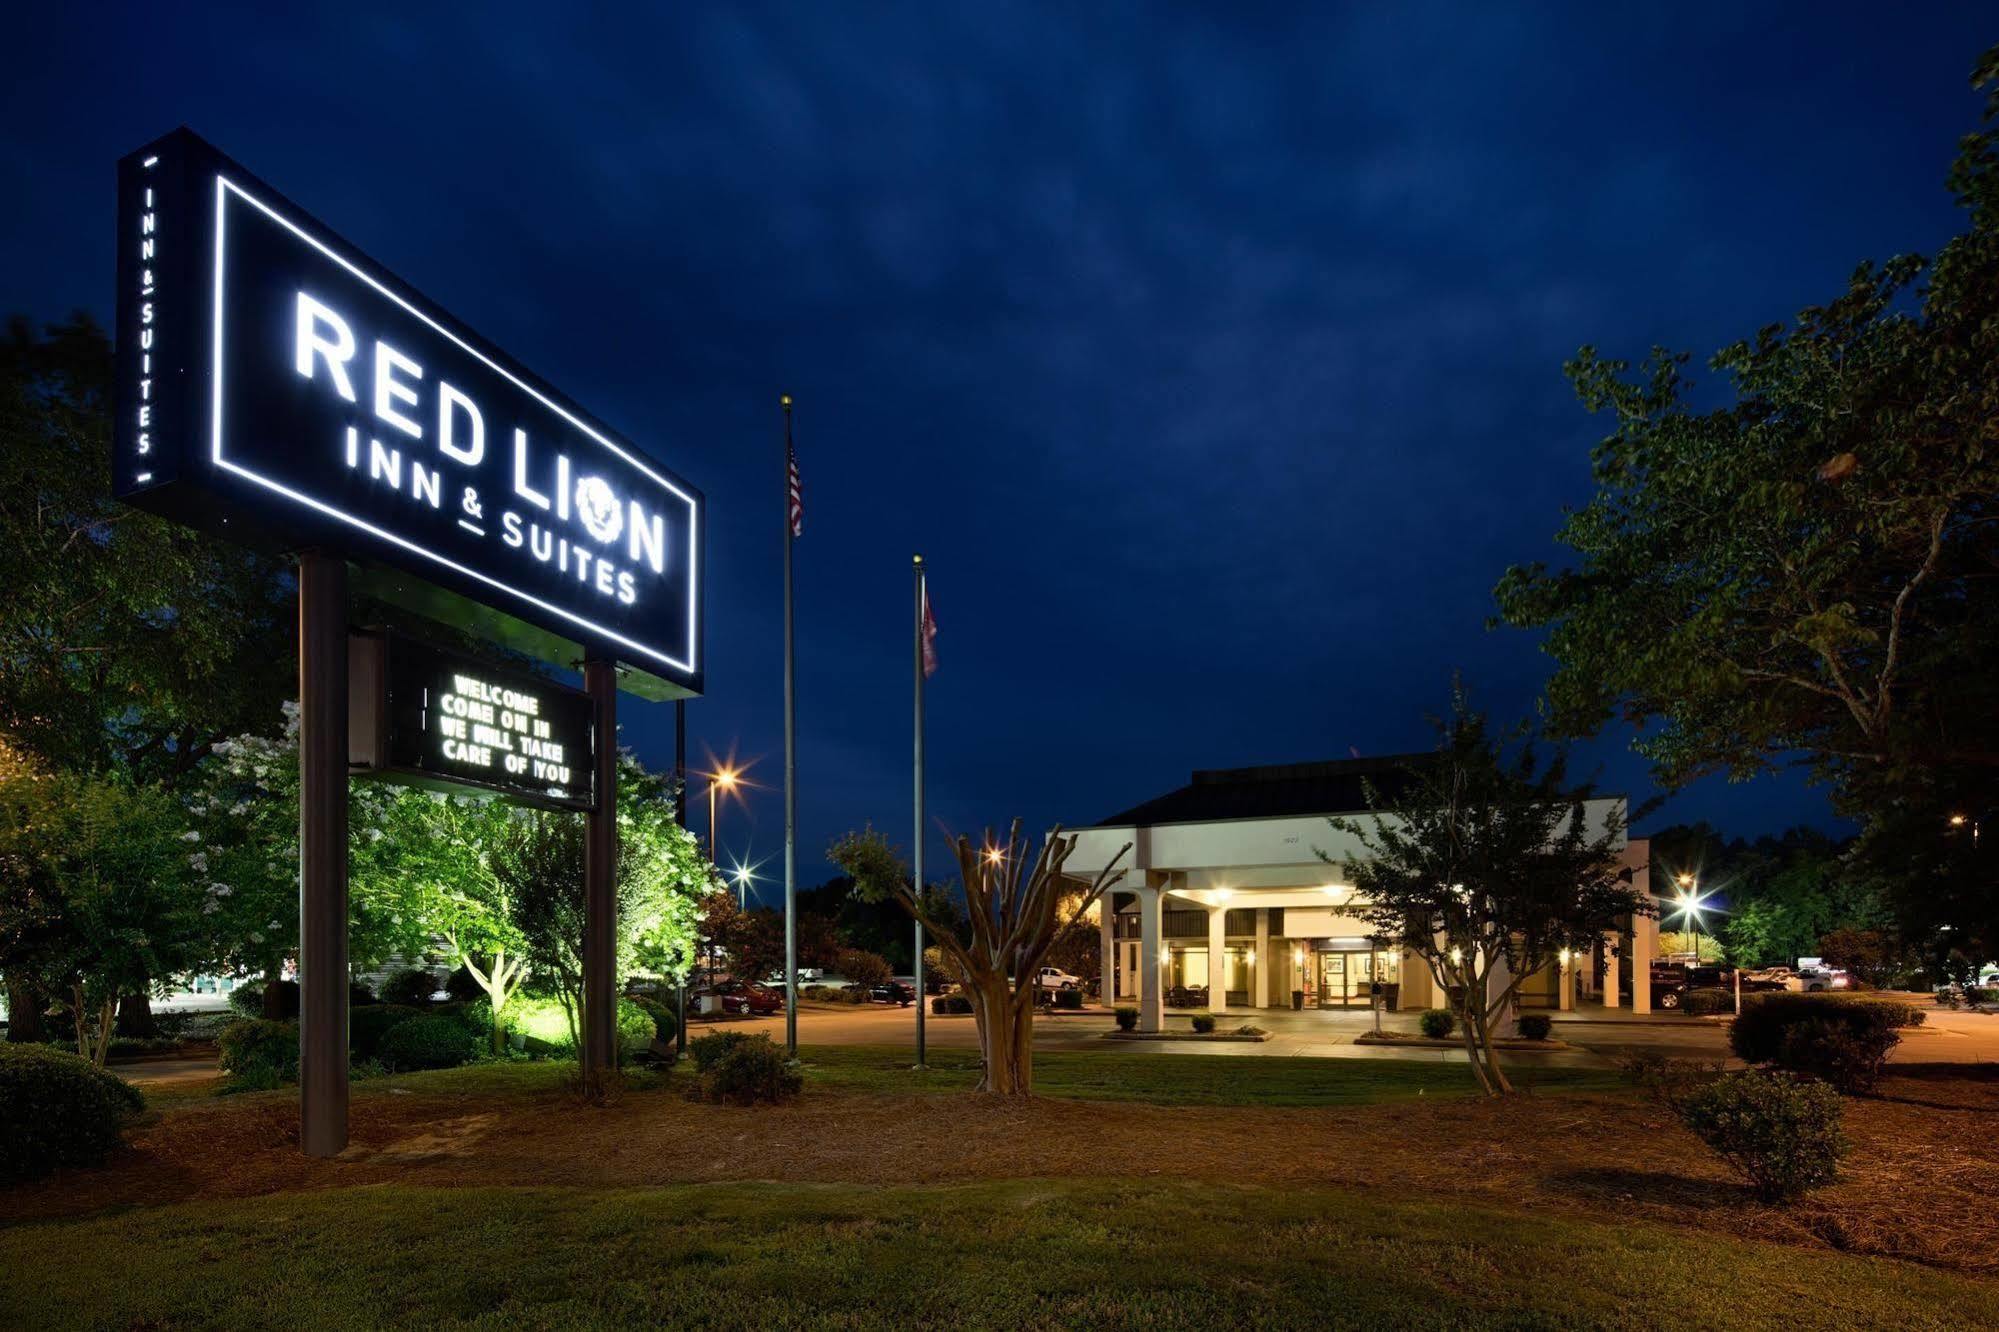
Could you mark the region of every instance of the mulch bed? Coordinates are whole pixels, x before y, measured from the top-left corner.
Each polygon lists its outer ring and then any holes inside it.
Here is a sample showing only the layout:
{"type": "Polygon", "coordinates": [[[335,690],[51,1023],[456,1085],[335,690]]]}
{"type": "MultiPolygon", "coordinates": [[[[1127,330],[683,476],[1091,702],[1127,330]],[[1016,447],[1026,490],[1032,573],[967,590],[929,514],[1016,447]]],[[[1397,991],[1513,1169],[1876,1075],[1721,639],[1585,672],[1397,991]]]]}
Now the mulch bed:
{"type": "MultiPolygon", "coordinates": [[[[1458,1050],[1465,1049],[1462,1038],[1434,1038],[1415,1033],[1385,1030],[1380,1032],[1366,1031],[1355,1036],[1353,1043],[1363,1045],[1379,1045],[1458,1050]]],[[[1575,1048],[1565,1042],[1552,1039],[1535,1040],[1515,1037],[1504,1037],[1493,1040],[1494,1048],[1504,1051],[1539,1052],[1558,1052],[1575,1048]]]]}
{"type": "Polygon", "coordinates": [[[1163,1106],[1062,1100],[811,1092],[784,1108],[736,1109],[693,1104],[671,1091],[627,1094],[606,1107],[588,1107],[561,1091],[515,1096],[368,1094],[354,1099],[350,1153],[334,1162],[299,1155],[295,1101],[276,1095],[190,1105],[140,1129],[114,1163],[0,1193],[0,1220],[73,1215],[114,1207],[395,1182],[425,1186],[625,1186],[749,1179],[899,1185],[1036,1177],[1181,1177],[1215,1182],[1381,1189],[1398,1197],[1455,1199],[1503,1208],[1549,1208],[1611,1221],[1639,1219],[1911,1260],[1971,1272],[1999,1272],[1999,1247],[1990,1243],[1992,1198],[1999,1197],[1999,1068],[1933,1065],[1898,1069],[1875,1096],[1849,1101],[1847,1126],[1856,1147],[1841,1182],[1794,1209],[1764,1208],[1664,1110],[1639,1096],[1547,1095],[1498,1100],[1434,1099],[1333,1110],[1163,1106]]]}

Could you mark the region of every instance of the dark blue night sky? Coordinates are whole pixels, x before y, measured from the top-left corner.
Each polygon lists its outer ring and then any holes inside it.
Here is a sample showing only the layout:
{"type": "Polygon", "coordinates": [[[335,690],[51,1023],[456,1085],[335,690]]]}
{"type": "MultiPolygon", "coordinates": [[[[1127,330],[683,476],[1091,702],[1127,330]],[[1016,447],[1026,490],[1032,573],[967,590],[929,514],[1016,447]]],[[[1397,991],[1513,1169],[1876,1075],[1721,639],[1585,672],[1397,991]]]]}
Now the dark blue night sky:
{"type": "MultiPolygon", "coordinates": [[[[1989,8],[1928,6],[1892,21],[1876,7],[1385,6],[1255,6],[783,5],[619,7],[592,21],[559,6],[343,6],[306,18],[285,7],[29,5],[14,15],[0,81],[0,309],[52,320],[79,306],[110,322],[114,159],[167,128],[187,123],[707,491],[711,503],[709,697],[690,706],[690,749],[758,755],[764,789],[724,817],[724,847],[763,859],[781,851],[780,391],[796,394],[807,511],[799,558],[800,883],[819,880],[828,839],[869,819],[908,839],[910,553],[932,562],[942,668],[931,689],[931,810],[951,826],[1090,821],[1184,782],[1189,769],[1424,748],[1455,668],[1503,716],[1529,712],[1547,665],[1530,637],[1485,629],[1492,585],[1509,561],[1548,557],[1563,505],[1584,499],[1595,424],[1574,402],[1559,366],[1585,340],[1634,357],[1654,342],[1704,353],[1835,293],[1857,259],[1936,248],[1959,224],[1941,179],[1978,106],[1966,75],[1995,32],[1989,8]]],[[[1689,789],[1650,822],[1701,819],[1745,835],[1828,817],[1823,796],[1791,780],[1689,789]]],[[[653,764],[671,762],[672,708],[630,705],[625,736],[653,764]]],[[[1622,734],[1585,749],[1614,788],[1652,793],[1622,734]]]]}

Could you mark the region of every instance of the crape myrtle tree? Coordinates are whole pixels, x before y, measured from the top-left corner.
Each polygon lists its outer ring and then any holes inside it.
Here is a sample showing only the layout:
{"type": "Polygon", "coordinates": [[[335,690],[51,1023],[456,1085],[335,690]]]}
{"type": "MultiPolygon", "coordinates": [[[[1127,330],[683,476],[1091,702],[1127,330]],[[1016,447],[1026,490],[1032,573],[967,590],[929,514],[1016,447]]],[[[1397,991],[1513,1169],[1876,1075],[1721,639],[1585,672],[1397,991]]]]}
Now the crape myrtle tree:
{"type": "Polygon", "coordinates": [[[828,856],[854,879],[858,893],[893,899],[925,927],[926,935],[962,976],[963,991],[972,1005],[984,1065],[978,1091],[1015,1096],[1032,1092],[1032,1025],[1038,998],[1037,974],[1058,934],[1125,876],[1117,864],[1131,847],[1127,844],[1091,882],[1080,887],[1062,873],[1078,839],[1053,828],[1033,858],[1016,819],[1002,845],[988,832],[982,847],[961,834],[952,841],[968,914],[961,920],[931,893],[914,894],[908,869],[884,836],[871,828],[836,840],[828,856]]]}
{"type": "Polygon", "coordinates": [[[1905,937],[1966,966],[1996,955],[1994,839],[1945,846],[1952,817],[1992,819],[1999,802],[1999,488],[1999,88],[1999,47],[1980,60],[1973,83],[1988,90],[1982,128],[1964,138],[1948,180],[1969,225],[1931,260],[1912,255],[1861,265],[1834,298],[1718,351],[1708,364],[1721,383],[1697,396],[1685,355],[1655,349],[1640,367],[1584,347],[1566,369],[1584,405],[1613,423],[1592,457],[1596,493],[1557,534],[1572,552],[1567,567],[1515,566],[1496,588],[1506,622],[1543,631],[1558,666],[1548,689],[1555,732],[1590,735],[1615,718],[1646,729],[1639,746],[1668,787],[1719,771],[1740,778],[1799,761],[1832,787],[1837,807],[1865,825],[1857,855],[1889,884],[1905,937]]]}
{"type": "Polygon", "coordinates": [[[1356,898],[1348,910],[1371,924],[1377,936],[1422,956],[1454,1012],[1476,1079],[1490,1096],[1512,1093],[1494,1046],[1526,977],[1557,961],[1562,949],[1585,950],[1626,917],[1653,909],[1620,871],[1623,818],[1613,814],[1600,829],[1590,827],[1583,804],[1593,791],[1571,782],[1560,750],[1545,762],[1523,734],[1496,738],[1458,689],[1450,715],[1438,722],[1439,744],[1433,760],[1411,765],[1393,800],[1369,787],[1372,819],[1333,818],[1330,826],[1357,839],[1366,854],[1343,862],[1356,898]]]}
{"type": "Polygon", "coordinates": [[[0,783],[0,965],[42,995],[62,997],[69,1010],[78,1054],[104,1064],[118,1000],[197,964],[205,942],[182,842],[185,818],[179,803],[155,786],[137,786],[118,774],[20,773],[0,783]]]}
{"type": "MultiPolygon", "coordinates": [[[[286,703],[276,710],[281,723],[275,735],[246,734],[219,740],[186,795],[185,861],[208,943],[203,969],[265,976],[265,1017],[284,1017],[280,985],[284,967],[299,947],[299,781],[296,704],[286,703]]],[[[444,921],[426,909],[434,905],[426,878],[396,862],[427,838],[433,864],[451,853],[450,810],[437,806],[426,792],[374,782],[352,782],[349,791],[350,910],[349,953],[352,965],[365,970],[397,954],[420,955],[444,921]]]]}

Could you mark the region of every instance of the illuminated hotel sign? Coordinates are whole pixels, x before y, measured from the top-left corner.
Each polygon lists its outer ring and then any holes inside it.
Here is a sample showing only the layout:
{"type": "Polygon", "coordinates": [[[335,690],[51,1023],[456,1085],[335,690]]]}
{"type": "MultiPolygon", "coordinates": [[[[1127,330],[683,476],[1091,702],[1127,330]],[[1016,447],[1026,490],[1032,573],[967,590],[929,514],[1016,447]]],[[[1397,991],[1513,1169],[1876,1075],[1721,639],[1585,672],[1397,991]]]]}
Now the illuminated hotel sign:
{"type": "Polygon", "coordinates": [[[350,643],[350,766],[424,784],[449,783],[477,786],[529,803],[585,810],[594,806],[593,703],[584,693],[528,675],[498,669],[477,659],[432,648],[400,635],[360,633],[350,643]]]}
{"type": "Polygon", "coordinates": [[[699,493],[192,134],[180,130],[121,161],[119,169],[119,357],[114,472],[119,497],[240,541],[286,551],[315,547],[407,575],[460,601],[482,604],[558,643],[616,659],[689,693],[702,688],[700,588],[704,501],[699,493]]]}

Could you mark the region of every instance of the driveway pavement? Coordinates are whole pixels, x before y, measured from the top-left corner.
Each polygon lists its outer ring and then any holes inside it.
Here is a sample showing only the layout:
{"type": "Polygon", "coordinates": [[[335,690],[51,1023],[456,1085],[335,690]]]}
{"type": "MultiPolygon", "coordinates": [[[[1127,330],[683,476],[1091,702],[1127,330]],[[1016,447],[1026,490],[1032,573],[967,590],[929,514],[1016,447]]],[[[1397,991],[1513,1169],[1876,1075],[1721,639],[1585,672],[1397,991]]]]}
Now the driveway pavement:
{"type": "MultiPolygon", "coordinates": [[[[1410,1059],[1463,1062],[1465,1055],[1457,1049],[1414,1049],[1354,1044],[1354,1038],[1374,1026],[1372,1013],[1263,1010],[1227,1014],[1222,1022],[1249,1022],[1270,1032],[1272,1039],[1261,1043],[1184,1041],[1112,1042],[1101,1039],[1115,1024],[1108,1009],[1038,1019],[1034,1027],[1037,1050],[1092,1050],[1108,1054],[1197,1054],[1218,1057],[1296,1056],[1367,1059],[1410,1059]]],[[[1727,1059],[1726,1018],[1701,1019],[1659,1014],[1637,1019],[1626,1011],[1588,1008],[1557,1016],[1552,1035],[1574,1049],[1562,1053],[1509,1052],[1508,1057],[1548,1066],[1606,1066],[1638,1050],[1682,1058],[1727,1059]]],[[[1903,1063],[1999,1062],[1999,1015],[1929,1008],[1925,1025],[1906,1033],[1892,1060],[1903,1063]]],[[[798,1034],[803,1045],[914,1045],[915,1008],[801,1004],[798,1034]]],[[[117,1066],[115,1070],[134,1083],[165,1082],[214,1075],[213,1058],[147,1061],[117,1066]]],[[[976,1026],[970,1017],[932,1015],[927,1018],[927,1041],[936,1048],[977,1048],[976,1026]]],[[[723,1029],[761,1032],[780,1042],[785,1038],[783,1016],[691,1021],[690,1034],[723,1029]]],[[[1415,1032],[1418,1016],[1412,1013],[1383,1013],[1383,1029],[1415,1032]]],[[[1168,1029],[1189,1027],[1186,1014],[1168,1014],[1168,1029]]]]}

